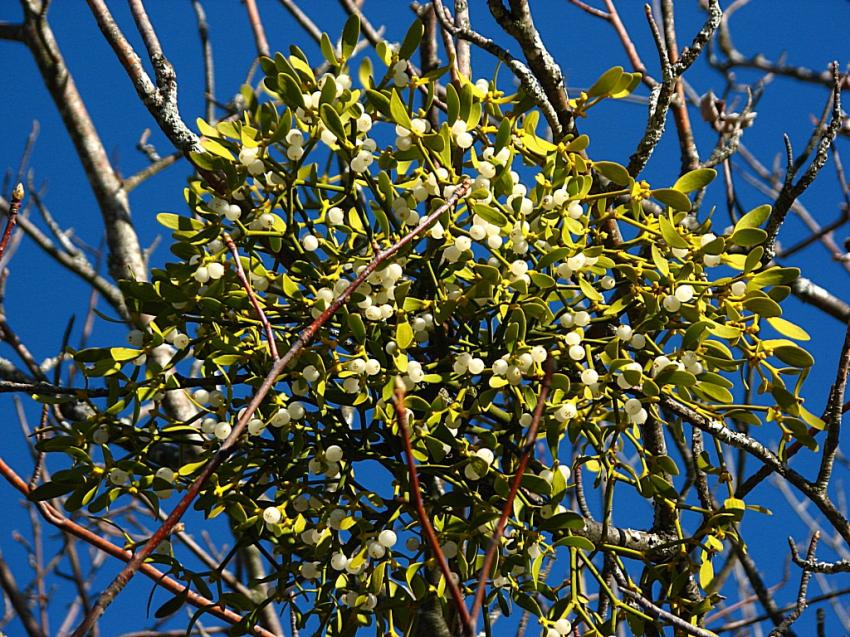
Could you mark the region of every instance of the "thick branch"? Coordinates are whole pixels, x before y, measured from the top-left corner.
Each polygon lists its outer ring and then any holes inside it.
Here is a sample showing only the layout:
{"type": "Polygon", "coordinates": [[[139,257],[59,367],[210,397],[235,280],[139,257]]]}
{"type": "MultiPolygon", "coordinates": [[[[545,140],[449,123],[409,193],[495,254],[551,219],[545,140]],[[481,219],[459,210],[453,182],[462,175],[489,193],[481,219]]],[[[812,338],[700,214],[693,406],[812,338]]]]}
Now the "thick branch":
{"type": "Polygon", "coordinates": [[[92,121],[65,63],[48,22],[28,0],[21,0],[24,7],[26,42],[36,62],[43,79],[75,147],[99,206],[103,218],[109,252],[109,270],[115,280],[127,278],[141,280],[146,279],[146,270],[139,242],[131,220],[128,201],[92,121]]]}
{"type": "Polygon", "coordinates": [[[518,42],[534,76],[538,80],[549,103],[554,110],[557,118],[557,126],[553,128],[553,136],[558,140],[573,129],[573,117],[561,69],[547,49],[533,20],[528,0],[510,0],[510,11],[503,5],[501,0],[488,0],[488,8],[501,27],[518,42]]]}
{"type": "MultiPolygon", "coordinates": [[[[155,86],[144,69],[141,59],[121,31],[103,0],[87,0],[100,29],[114,51],[133,83],[140,98],[174,146],[185,153],[202,151],[198,138],[185,124],[180,115],[177,100],[177,83],[174,69],[159,49],[154,49],[150,57],[157,81],[155,86]]],[[[137,19],[137,23],[148,24],[145,17],[137,19]]],[[[142,16],[145,10],[139,6],[142,16]]]]}

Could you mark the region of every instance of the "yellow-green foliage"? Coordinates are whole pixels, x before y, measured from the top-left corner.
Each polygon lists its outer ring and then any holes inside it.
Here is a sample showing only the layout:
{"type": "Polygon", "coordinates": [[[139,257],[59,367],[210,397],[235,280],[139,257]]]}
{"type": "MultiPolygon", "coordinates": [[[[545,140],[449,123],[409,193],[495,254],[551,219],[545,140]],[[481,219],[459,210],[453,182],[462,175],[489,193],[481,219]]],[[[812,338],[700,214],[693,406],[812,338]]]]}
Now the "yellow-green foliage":
{"type": "MultiPolygon", "coordinates": [[[[798,390],[813,358],[790,339],[807,340],[805,332],[779,316],[797,269],[762,266],[766,206],[750,211],[730,233],[712,232],[706,214],[692,215],[689,196],[710,184],[714,170],[695,170],[668,188],[653,189],[613,162],[591,160],[585,134],[552,144],[538,129],[539,114],[522,94],[504,94],[495,80],[449,84],[444,95],[435,95],[437,72],[409,79],[406,60],[417,48],[422,26],[415,25],[398,51],[383,45],[377,70],[364,60],[355,81],[346,70],[358,25],[350,22],[340,52],[323,46],[331,71],[318,77],[301,51],[262,60],[266,95],[259,101],[248,91],[245,115],[216,124],[198,122],[206,152],[193,157],[204,178],[193,178],[185,192],[189,215],[162,213],[158,220],[172,232],[174,261],[153,271],[152,282],[122,284],[130,309],[155,317],[146,332],[131,334],[132,346],[79,351],[76,358],[90,381],[103,376],[113,398],[75,432],[50,439],[49,450],[69,453],[75,464],[41,492],[71,493],[67,507],[100,511],[129,491],[152,503],[186,487],[228,432],[272,363],[262,326],[237,276],[221,233],[231,234],[282,352],[370,260],[445,201],[466,174],[474,180],[471,193],[427,231],[422,240],[374,273],[277,382],[235,454],[221,466],[196,503],[208,516],[227,515],[242,534],[267,544],[278,560],[277,591],[294,590],[300,618],[316,617],[331,634],[360,621],[404,633],[432,581],[445,590],[421,546],[390,397],[397,377],[403,378],[429,507],[439,536],[462,585],[473,587],[537,400],[543,361],[554,357],[556,372],[540,430],[542,447],[526,474],[494,572],[489,600],[532,610],[546,627],[566,617],[596,628],[601,621],[584,601],[599,577],[583,515],[569,509],[576,467],[585,469],[585,491],[676,506],[672,479],[684,468],[645,449],[644,425],[658,421],[682,438],[682,424],[658,406],[668,396],[715,420],[759,425],[770,420],[780,436],[813,445],[806,429],[822,424],[802,406],[798,390]],[[160,405],[165,391],[181,383],[146,357],[165,343],[175,347],[171,366],[188,375],[190,361],[217,384],[189,393],[202,415],[188,423],[174,422],[160,405]],[[197,444],[191,463],[163,470],[151,453],[160,443],[197,444]],[[538,579],[546,557],[566,555],[556,586],[538,579]],[[369,492],[357,479],[366,460],[383,481],[383,492],[369,492]],[[750,383],[754,404],[740,404],[743,382],[750,383]],[[106,456],[101,469],[91,458],[97,448],[106,456]],[[550,601],[544,613],[534,595],[550,601]]],[[[733,499],[694,536],[696,504],[678,502],[680,532],[699,541],[671,557],[655,576],[671,585],[677,572],[697,571],[703,587],[712,579],[711,561],[745,504],[733,499]]],[[[600,100],[627,95],[639,78],[616,67],[573,103],[582,113],[600,100]]],[[[722,457],[710,450],[698,459],[706,471],[722,478],[722,457]]],[[[642,612],[619,602],[615,621],[643,622],[642,612]]],[[[629,527],[652,524],[616,514],[612,521],[629,527]]]]}

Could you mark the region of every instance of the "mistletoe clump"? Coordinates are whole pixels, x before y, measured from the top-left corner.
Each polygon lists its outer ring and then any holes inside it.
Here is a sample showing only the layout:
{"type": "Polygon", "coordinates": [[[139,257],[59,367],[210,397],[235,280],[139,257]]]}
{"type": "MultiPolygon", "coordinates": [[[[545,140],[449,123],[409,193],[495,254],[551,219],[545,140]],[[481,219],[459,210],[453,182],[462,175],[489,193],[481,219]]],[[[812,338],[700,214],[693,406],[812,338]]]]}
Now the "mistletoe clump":
{"type": "MultiPolygon", "coordinates": [[[[108,401],[82,396],[92,409],[90,416],[42,443],[43,450],[68,454],[74,463],[41,489],[41,497],[70,494],[65,507],[99,512],[129,495],[157,511],[162,501],[187,489],[216,458],[193,506],[210,518],[223,514],[244,542],[262,545],[272,564],[270,599],[293,605],[299,624],[327,634],[349,634],[358,625],[378,624],[381,634],[406,635],[436,607],[451,625],[458,601],[445,601],[447,589],[473,596],[480,580],[488,585],[484,604],[509,614],[514,603],[535,615],[547,636],[569,634],[572,622],[590,634],[610,634],[625,620],[636,634],[652,619],[628,593],[660,583],[671,614],[690,622],[712,608],[712,556],[737,537],[736,525],[747,505],[733,496],[720,504],[703,495],[679,497],[688,469],[666,453],[661,428],[687,448],[686,430],[771,423],[784,440],[813,444],[809,430],[823,423],[804,408],[798,390],[813,359],[792,340],[806,340],[805,332],[781,317],[780,304],[799,271],[764,263],[766,206],[750,211],[727,233],[712,231],[710,220],[693,209],[690,193],[701,193],[715,175],[712,169],[690,171],[669,188],[653,189],[616,163],[588,158],[589,137],[573,133],[552,142],[538,131],[539,112],[525,93],[505,94],[494,81],[459,79],[438,96],[437,81],[446,68],[417,77],[408,63],[423,32],[417,22],[399,47],[381,44],[376,66],[364,59],[356,82],[347,72],[359,25],[351,20],[336,51],[328,39],[322,49],[330,71],[318,77],[301,50],[263,60],[265,100],[246,93],[248,108],[239,119],[199,125],[205,151],[192,156],[198,172],[184,192],[190,215],[159,214],[159,222],[172,231],[174,261],[153,270],[151,282],[123,282],[128,309],[149,321],[129,336],[129,346],[80,350],[75,357],[89,381],[105,383],[108,401]],[[196,416],[178,420],[163,403],[175,391],[191,399],[196,416]],[[421,496],[438,545],[429,545],[415,502],[421,496]],[[734,381],[743,375],[753,392],[749,402],[735,402],[734,381]],[[614,609],[606,618],[587,602],[596,593],[614,609]],[[480,572],[493,537],[497,546],[488,573],[480,572]],[[166,365],[150,355],[158,347],[171,353],[166,365]],[[629,515],[612,507],[615,495],[631,506],[629,515]],[[598,488],[602,507],[586,504],[598,488]],[[416,491],[408,459],[419,473],[416,491]],[[657,565],[640,575],[650,555],[657,565]]],[[[580,116],[603,99],[627,96],[640,78],[615,66],[571,104],[580,116]]],[[[729,481],[720,447],[693,457],[709,480],[729,481]]],[[[223,603],[252,615],[269,600],[233,594],[223,603]]],[[[183,566],[174,572],[207,592],[215,573],[195,573],[183,566]]]]}

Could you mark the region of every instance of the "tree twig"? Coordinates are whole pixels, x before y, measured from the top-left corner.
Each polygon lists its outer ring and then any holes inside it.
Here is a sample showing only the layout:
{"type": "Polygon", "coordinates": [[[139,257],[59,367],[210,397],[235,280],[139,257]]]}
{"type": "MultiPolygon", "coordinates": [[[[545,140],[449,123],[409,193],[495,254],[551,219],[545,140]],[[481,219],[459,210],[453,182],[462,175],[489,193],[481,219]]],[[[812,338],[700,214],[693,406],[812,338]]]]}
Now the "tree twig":
{"type": "Polygon", "coordinates": [[[235,266],[237,275],[247,295],[265,330],[268,344],[270,352],[274,361],[278,360],[279,356],[272,327],[254,292],[251,284],[245,274],[237,247],[228,233],[224,233],[223,236],[224,241],[233,256],[235,266]]]}
{"type": "Polygon", "coordinates": [[[399,381],[396,385],[394,396],[394,402],[397,421],[405,451],[411,493],[418,519],[428,545],[441,571],[452,598],[457,611],[460,615],[465,637],[473,637],[476,633],[473,619],[468,610],[458,584],[443,552],[423,502],[421,488],[418,477],[407,420],[407,409],[404,403],[405,395],[404,384],[399,381]]]}
{"type": "MultiPolygon", "coordinates": [[[[804,566],[795,607],[783,620],[776,628],[769,633],[769,637],[780,637],[788,633],[792,624],[801,616],[808,604],[807,595],[808,587],[812,572],[804,566]]],[[[816,531],[812,536],[807,553],[807,562],[813,560],[820,534],[816,531]]],[[[789,537],[789,544],[795,557],[799,557],[796,553],[796,547],[792,539],[789,537]]]]}
{"type": "Polygon", "coordinates": [[[513,510],[513,504],[519,489],[520,484],[537,439],[538,428],[549,392],[554,371],[554,358],[550,355],[546,360],[546,366],[533,416],[521,452],[520,459],[511,482],[510,489],[483,561],[471,613],[471,617],[474,629],[483,603],[491,568],[509,517],[513,510]]]}
{"type": "Polygon", "coordinates": [[[6,225],[0,243],[0,261],[2,258],[17,221],[18,213],[21,207],[21,204],[24,197],[24,188],[22,183],[18,183],[13,190],[8,208],[6,225]]]}
{"type": "Polygon", "coordinates": [[[259,55],[268,57],[270,53],[268,42],[266,38],[264,26],[255,0],[244,0],[246,10],[251,28],[254,38],[257,51],[259,55]]]}

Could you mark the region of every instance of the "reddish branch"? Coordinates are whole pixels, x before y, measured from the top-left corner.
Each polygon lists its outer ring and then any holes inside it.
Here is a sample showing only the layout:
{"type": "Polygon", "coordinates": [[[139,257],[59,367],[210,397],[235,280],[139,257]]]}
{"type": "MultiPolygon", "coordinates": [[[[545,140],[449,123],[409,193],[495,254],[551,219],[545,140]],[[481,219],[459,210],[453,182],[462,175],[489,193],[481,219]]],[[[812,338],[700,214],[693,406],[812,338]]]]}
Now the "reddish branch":
{"type": "MultiPolygon", "coordinates": [[[[682,162],[681,173],[696,169],[699,165],[699,159],[696,148],[685,97],[684,84],[681,76],[677,76],[675,89],[676,96],[671,105],[673,117],[677,131],[682,162]]],[[[664,0],[661,4],[664,32],[669,60],[674,66],[679,60],[679,54],[673,12],[673,4],[671,0],[664,0]]]]}
{"type": "Polygon", "coordinates": [[[620,40],[624,50],[634,70],[641,73],[643,83],[651,89],[657,86],[658,82],[650,76],[633,42],[627,29],[621,19],[613,0],[605,0],[607,12],[591,6],[580,0],[568,0],[574,5],[588,14],[608,22],[620,40]]]}
{"type": "MultiPolygon", "coordinates": [[[[82,540],[107,554],[127,562],[131,560],[132,554],[62,515],[56,508],[45,502],[36,503],[43,517],[49,522],[61,530],[82,540]]],[[[148,564],[143,564],[139,570],[159,585],[176,595],[186,595],[186,601],[195,607],[204,609],[211,614],[232,624],[240,623],[243,618],[237,614],[194,592],[180,582],[170,578],[163,572],[148,564]]],[[[8,482],[25,496],[29,497],[31,490],[25,481],[0,458],[0,473],[8,482]]],[[[262,637],[277,637],[261,627],[254,627],[253,633],[262,637]]]]}
{"type": "Polygon", "coordinates": [[[539,425],[551,385],[552,376],[554,372],[554,361],[550,356],[547,361],[538,399],[526,437],[519,463],[515,472],[506,501],[504,505],[493,536],[491,540],[482,566],[471,615],[474,626],[482,606],[490,571],[510,514],[513,510],[513,504],[519,489],[523,475],[533,451],[536,440],[539,425]]]}
{"type": "Polygon", "coordinates": [[[243,269],[240,256],[237,248],[231,237],[228,233],[224,233],[223,237],[226,244],[233,256],[237,274],[266,332],[268,342],[270,351],[274,360],[278,360],[279,356],[275,342],[273,330],[270,323],[261,306],[243,269]]]}
{"type": "Polygon", "coordinates": [[[24,195],[24,188],[22,183],[18,183],[12,193],[11,199],[8,210],[8,216],[5,229],[0,242],[0,258],[1,260],[6,250],[7,245],[17,221],[17,217],[24,195]]]}
{"type": "Polygon", "coordinates": [[[410,484],[410,491],[415,506],[418,519],[428,545],[438,564],[457,610],[461,617],[463,631],[466,637],[473,637],[476,633],[473,619],[468,610],[458,584],[454,579],[455,575],[451,570],[439,542],[423,502],[421,489],[413,453],[412,445],[407,420],[407,410],[404,403],[405,391],[402,383],[397,383],[394,399],[397,420],[404,445],[410,484]]]}
{"type": "Polygon", "coordinates": [[[266,37],[263,24],[255,0],[244,0],[250,24],[254,37],[258,54],[267,57],[271,54],[266,37]]]}
{"type": "Polygon", "coordinates": [[[411,243],[434,223],[444,213],[466,195],[471,186],[471,180],[466,178],[447,201],[423,219],[419,225],[387,249],[379,252],[360,274],[300,335],[283,357],[277,359],[249,404],[237,422],[231,433],[188,489],[186,493],[160,527],[133,557],[102,594],[94,607],[71,637],[83,637],[161,542],[169,535],[215,471],[230,455],[236,447],[250,420],[280,375],[289,364],[313,338],[318,331],[378,267],[399,251],[411,243]]]}

